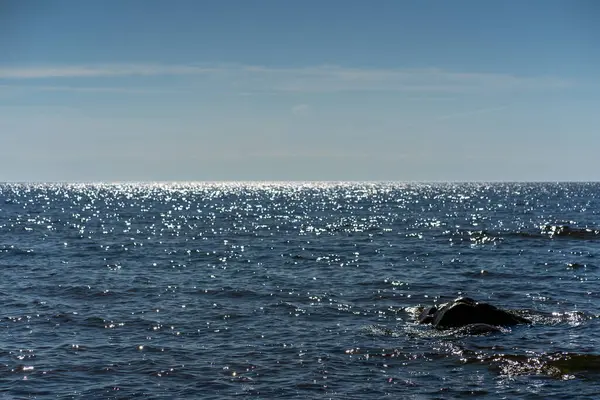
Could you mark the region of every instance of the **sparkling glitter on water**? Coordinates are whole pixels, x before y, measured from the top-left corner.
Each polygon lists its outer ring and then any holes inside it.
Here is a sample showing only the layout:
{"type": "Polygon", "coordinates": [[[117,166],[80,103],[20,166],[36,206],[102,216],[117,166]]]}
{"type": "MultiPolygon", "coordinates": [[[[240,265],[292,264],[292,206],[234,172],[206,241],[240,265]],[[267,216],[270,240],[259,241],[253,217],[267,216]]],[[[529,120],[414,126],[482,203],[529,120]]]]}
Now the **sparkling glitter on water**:
{"type": "Polygon", "coordinates": [[[600,225],[600,184],[397,184],[375,183],[192,183],[188,184],[0,184],[0,303],[0,393],[8,398],[297,398],[378,399],[383,397],[412,399],[503,398],[595,398],[600,391],[599,283],[600,225]],[[464,294],[526,315],[533,323],[490,334],[471,335],[415,324],[415,315],[425,306],[441,303],[464,294]]]}

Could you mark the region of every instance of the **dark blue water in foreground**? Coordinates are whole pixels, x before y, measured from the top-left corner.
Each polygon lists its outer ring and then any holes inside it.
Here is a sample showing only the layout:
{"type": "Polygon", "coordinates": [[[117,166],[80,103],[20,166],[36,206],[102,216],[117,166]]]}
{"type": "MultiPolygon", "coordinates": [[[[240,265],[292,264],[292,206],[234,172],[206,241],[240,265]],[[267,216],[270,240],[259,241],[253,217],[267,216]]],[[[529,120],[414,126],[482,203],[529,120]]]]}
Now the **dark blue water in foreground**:
{"type": "Polygon", "coordinates": [[[396,399],[524,398],[528,399],[595,398],[600,391],[600,236],[590,230],[583,235],[559,236],[542,231],[545,225],[566,225],[582,228],[600,228],[600,184],[247,184],[115,185],[0,185],[0,396],[8,398],[234,398],[396,399]],[[414,322],[420,307],[450,300],[464,294],[531,317],[533,325],[516,326],[501,333],[473,336],[441,331],[414,322]]]}

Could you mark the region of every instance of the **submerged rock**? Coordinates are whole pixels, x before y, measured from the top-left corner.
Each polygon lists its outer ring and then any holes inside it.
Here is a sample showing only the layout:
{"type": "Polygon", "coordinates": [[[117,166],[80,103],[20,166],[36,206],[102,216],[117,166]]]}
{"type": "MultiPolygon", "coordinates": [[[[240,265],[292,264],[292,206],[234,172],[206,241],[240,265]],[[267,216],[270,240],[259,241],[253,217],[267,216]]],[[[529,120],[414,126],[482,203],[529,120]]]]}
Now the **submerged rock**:
{"type": "Polygon", "coordinates": [[[498,326],[491,325],[483,323],[473,323],[475,324],[470,324],[456,329],[456,333],[466,335],[479,335],[498,332],[502,332],[502,328],[498,326]]]}
{"type": "Polygon", "coordinates": [[[567,237],[579,239],[597,239],[600,235],[600,231],[592,229],[586,228],[574,228],[567,225],[545,225],[542,229],[542,233],[550,235],[552,237],[567,237]]]}
{"type": "Polygon", "coordinates": [[[487,303],[478,302],[470,298],[464,297],[460,297],[451,302],[441,305],[440,308],[433,306],[424,310],[419,317],[419,323],[424,324],[429,323],[437,329],[445,329],[458,328],[475,325],[479,328],[474,331],[479,331],[482,326],[486,326],[486,331],[495,331],[494,327],[503,326],[508,326],[531,323],[531,321],[515,314],[509,311],[505,311],[487,303]]]}

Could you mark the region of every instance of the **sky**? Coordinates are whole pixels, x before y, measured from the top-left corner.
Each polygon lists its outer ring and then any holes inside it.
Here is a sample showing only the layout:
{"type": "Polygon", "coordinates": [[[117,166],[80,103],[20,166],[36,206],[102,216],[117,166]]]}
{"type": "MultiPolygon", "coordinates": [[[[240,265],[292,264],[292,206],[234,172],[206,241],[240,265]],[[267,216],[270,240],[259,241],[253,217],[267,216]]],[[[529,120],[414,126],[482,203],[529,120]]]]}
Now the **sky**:
{"type": "Polygon", "coordinates": [[[279,0],[120,0],[88,1],[0,0],[0,181],[236,181],[245,180],[324,181],[599,181],[600,171],[597,162],[600,145],[600,11],[600,3],[594,0],[455,0],[451,1],[279,0]]]}

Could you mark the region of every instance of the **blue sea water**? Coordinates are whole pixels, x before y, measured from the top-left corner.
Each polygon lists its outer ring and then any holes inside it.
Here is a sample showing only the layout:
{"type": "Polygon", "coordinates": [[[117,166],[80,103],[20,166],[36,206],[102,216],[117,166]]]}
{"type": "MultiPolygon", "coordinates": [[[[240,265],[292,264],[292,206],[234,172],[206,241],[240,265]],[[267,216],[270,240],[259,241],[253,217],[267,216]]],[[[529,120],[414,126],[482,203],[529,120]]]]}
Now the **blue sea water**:
{"type": "Polygon", "coordinates": [[[0,184],[0,398],[68,398],[339,399],[420,399],[501,398],[546,399],[597,398],[600,388],[600,261],[600,183],[449,184],[357,183],[159,183],[149,184],[0,184]],[[422,308],[458,297],[469,296],[524,315],[534,322],[484,335],[467,335],[458,331],[439,331],[414,319],[422,308]],[[557,235],[544,227],[567,225],[581,230],[575,235],[557,235]]]}

